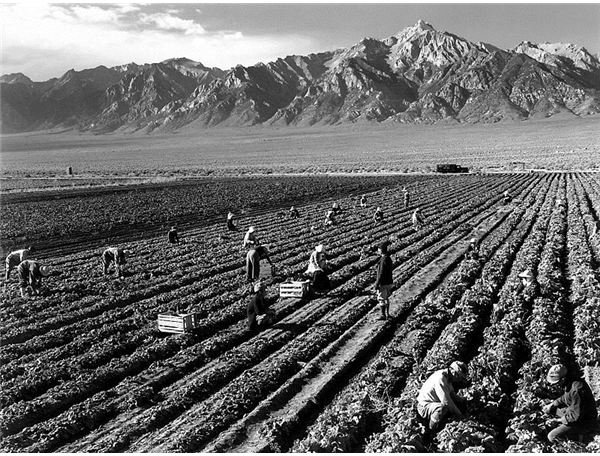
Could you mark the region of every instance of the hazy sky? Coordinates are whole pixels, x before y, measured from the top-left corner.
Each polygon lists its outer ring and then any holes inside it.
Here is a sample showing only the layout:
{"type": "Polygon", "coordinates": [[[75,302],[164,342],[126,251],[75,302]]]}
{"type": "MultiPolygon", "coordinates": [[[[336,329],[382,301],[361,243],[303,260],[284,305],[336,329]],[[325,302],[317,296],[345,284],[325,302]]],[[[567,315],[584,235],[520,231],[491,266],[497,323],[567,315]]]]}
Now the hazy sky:
{"type": "Polygon", "coordinates": [[[514,4],[414,4],[400,3],[374,4],[362,3],[262,4],[74,3],[51,4],[36,2],[21,2],[12,4],[0,3],[1,49],[1,74],[21,72],[38,81],[60,76],[71,68],[79,70],[100,65],[111,66],[132,62],[141,63],[156,62],[175,57],[187,57],[207,65],[226,69],[236,64],[250,65],[260,61],[266,62],[291,54],[304,54],[350,46],[364,37],[385,38],[422,19],[441,31],[447,31],[475,42],[482,41],[504,48],[512,48],[522,41],[543,42],[568,42],[583,46],[593,53],[600,54],[600,4],[514,4]]]}

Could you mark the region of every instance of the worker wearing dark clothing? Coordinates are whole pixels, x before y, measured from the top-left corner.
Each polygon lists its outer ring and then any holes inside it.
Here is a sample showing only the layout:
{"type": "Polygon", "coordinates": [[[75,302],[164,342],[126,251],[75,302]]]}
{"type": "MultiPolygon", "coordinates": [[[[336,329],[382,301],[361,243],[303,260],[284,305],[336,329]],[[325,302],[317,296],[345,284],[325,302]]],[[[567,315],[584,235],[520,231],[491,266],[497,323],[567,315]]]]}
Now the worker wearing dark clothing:
{"type": "Polygon", "coordinates": [[[383,212],[380,207],[377,207],[375,212],[373,216],[373,220],[378,223],[383,221],[383,212]]]}
{"type": "Polygon", "coordinates": [[[299,216],[299,212],[295,206],[291,206],[289,213],[290,218],[298,218],[299,216]]]}
{"type": "Polygon", "coordinates": [[[465,259],[474,260],[478,260],[479,258],[479,246],[476,238],[471,238],[465,254],[465,259]]]}
{"type": "Polygon", "coordinates": [[[508,191],[509,190],[507,190],[503,192],[503,202],[505,205],[511,202],[511,197],[508,191]]]}
{"type": "Polygon", "coordinates": [[[565,394],[543,408],[543,411],[548,414],[557,416],[560,422],[559,426],[552,430],[548,435],[548,440],[551,442],[565,438],[576,438],[581,434],[594,430],[596,426],[597,415],[597,411],[593,394],[588,384],[581,378],[574,376],[569,376],[567,369],[564,365],[558,364],[551,367],[547,375],[547,380],[550,384],[555,385],[562,386],[565,394]]]}
{"type": "Polygon", "coordinates": [[[259,278],[260,272],[260,259],[266,259],[273,268],[273,264],[270,258],[269,253],[267,247],[261,246],[255,248],[251,248],[247,253],[246,260],[247,278],[247,282],[251,282],[259,278]]]}
{"type": "Polygon", "coordinates": [[[408,192],[405,188],[404,191],[403,196],[404,208],[408,208],[410,199],[410,197],[408,192]]]}
{"type": "Polygon", "coordinates": [[[124,266],[126,264],[125,253],[122,249],[114,247],[110,247],[105,250],[102,255],[103,273],[106,275],[111,264],[114,262],[117,275],[122,275],[124,266]]]}
{"type": "Polygon", "coordinates": [[[234,220],[234,214],[231,212],[229,212],[227,216],[227,227],[229,231],[237,231],[238,229],[236,225],[235,227],[234,220]]]}
{"type": "Polygon", "coordinates": [[[17,268],[20,283],[21,297],[25,299],[25,291],[29,285],[36,296],[40,293],[42,285],[42,278],[50,275],[50,267],[41,265],[39,262],[32,260],[23,260],[17,268]]]}
{"type": "Polygon", "coordinates": [[[388,244],[385,242],[378,247],[378,252],[381,256],[381,258],[378,266],[377,277],[375,284],[375,288],[377,292],[377,299],[382,312],[382,317],[383,321],[389,317],[389,296],[390,296],[393,284],[393,275],[392,277],[393,266],[392,261],[388,253],[388,244]]]}
{"type": "Polygon", "coordinates": [[[172,244],[178,243],[179,242],[178,233],[175,227],[173,226],[168,233],[168,242],[172,244]]]}
{"type": "Polygon", "coordinates": [[[268,308],[264,298],[264,286],[261,282],[257,282],[253,289],[255,293],[249,302],[247,309],[248,329],[255,332],[258,328],[258,316],[266,314],[269,320],[272,318],[273,314],[268,308]]]}
{"type": "Polygon", "coordinates": [[[333,210],[334,214],[337,214],[341,212],[341,209],[339,203],[335,202],[334,202],[332,206],[332,212],[333,210]]]}

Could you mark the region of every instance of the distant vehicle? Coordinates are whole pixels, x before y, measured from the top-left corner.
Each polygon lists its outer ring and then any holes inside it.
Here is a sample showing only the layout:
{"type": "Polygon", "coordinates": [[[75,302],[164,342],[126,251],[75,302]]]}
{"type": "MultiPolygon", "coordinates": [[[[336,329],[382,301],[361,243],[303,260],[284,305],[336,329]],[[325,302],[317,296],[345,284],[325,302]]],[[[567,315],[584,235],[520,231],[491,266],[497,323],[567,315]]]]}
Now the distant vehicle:
{"type": "Polygon", "coordinates": [[[442,173],[468,173],[470,169],[466,167],[462,167],[456,164],[438,164],[437,167],[437,172],[442,173]]]}

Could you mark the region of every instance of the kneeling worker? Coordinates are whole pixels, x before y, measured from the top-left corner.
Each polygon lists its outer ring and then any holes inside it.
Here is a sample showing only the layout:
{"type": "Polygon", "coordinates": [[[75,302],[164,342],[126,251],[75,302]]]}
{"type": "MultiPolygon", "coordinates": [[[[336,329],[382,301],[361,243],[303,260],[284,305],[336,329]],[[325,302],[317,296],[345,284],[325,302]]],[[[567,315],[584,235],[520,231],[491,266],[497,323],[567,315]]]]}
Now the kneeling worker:
{"type": "Polygon", "coordinates": [[[548,414],[557,416],[560,424],[547,435],[548,439],[551,443],[557,440],[566,438],[577,439],[579,435],[594,430],[596,426],[597,411],[593,394],[588,384],[579,376],[571,375],[563,364],[557,364],[550,368],[547,375],[548,383],[562,387],[564,394],[548,405],[544,406],[543,411],[548,414]]]}
{"type": "Polygon", "coordinates": [[[467,366],[462,361],[454,361],[449,368],[437,370],[425,381],[419,392],[417,400],[417,410],[419,415],[428,420],[429,428],[435,431],[439,428],[442,421],[448,414],[461,418],[463,414],[456,403],[463,403],[464,399],[456,395],[455,390],[455,386],[465,384],[468,380],[467,374],[468,374],[467,366]]]}
{"type": "Polygon", "coordinates": [[[47,277],[52,274],[49,266],[41,265],[38,261],[30,260],[24,260],[19,265],[17,269],[20,281],[20,290],[22,299],[27,297],[25,293],[28,286],[31,288],[34,295],[39,295],[41,290],[43,277],[47,277]]]}
{"type": "Polygon", "coordinates": [[[309,264],[305,273],[311,277],[311,285],[315,291],[325,291],[330,289],[330,283],[327,275],[324,271],[327,266],[326,255],[324,245],[321,244],[316,246],[309,259],[309,264]]]}
{"type": "Polygon", "coordinates": [[[255,283],[253,288],[254,294],[248,304],[247,311],[248,329],[255,332],[258,328],[258,315],[266,315],[267,323],[270,323],[273,317],[274,313],[268,308],[264,298],[264,284],[260,281],[255,283]]]}

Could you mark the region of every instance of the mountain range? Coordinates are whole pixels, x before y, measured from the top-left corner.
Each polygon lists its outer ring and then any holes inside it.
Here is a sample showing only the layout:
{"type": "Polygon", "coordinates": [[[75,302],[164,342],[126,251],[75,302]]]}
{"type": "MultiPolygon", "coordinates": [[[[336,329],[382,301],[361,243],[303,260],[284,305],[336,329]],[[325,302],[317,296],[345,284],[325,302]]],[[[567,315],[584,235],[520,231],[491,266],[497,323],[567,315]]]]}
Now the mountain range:
{"type": "Polygon", "coordinates": [[[193,128],[220,126],[277,125],[308,126],[360,122],[432,123],[441,122],[492,122],[547,117],[562,113],[572,116],[585,116],[600,113],[600,61],[584,48],[569,44],[537,44],[525,41],[510,51],[485,43],[474,43],[450,33],[437,31],[428,23],[421,21],[384,40],[366,38],[349,48],[301,56],[291,56],[247,67],[239,65],[227,70],[208,67],[183,57],[145,65],[130,64],[109,68],[102,66],[81,71],[70,70],[61,77],[36,83],[21,73],[0,76],[0,128],[3,134],[51,128],[71,128],[98,133],[114,131],[171,131],[187,126],[193,128]]]}

